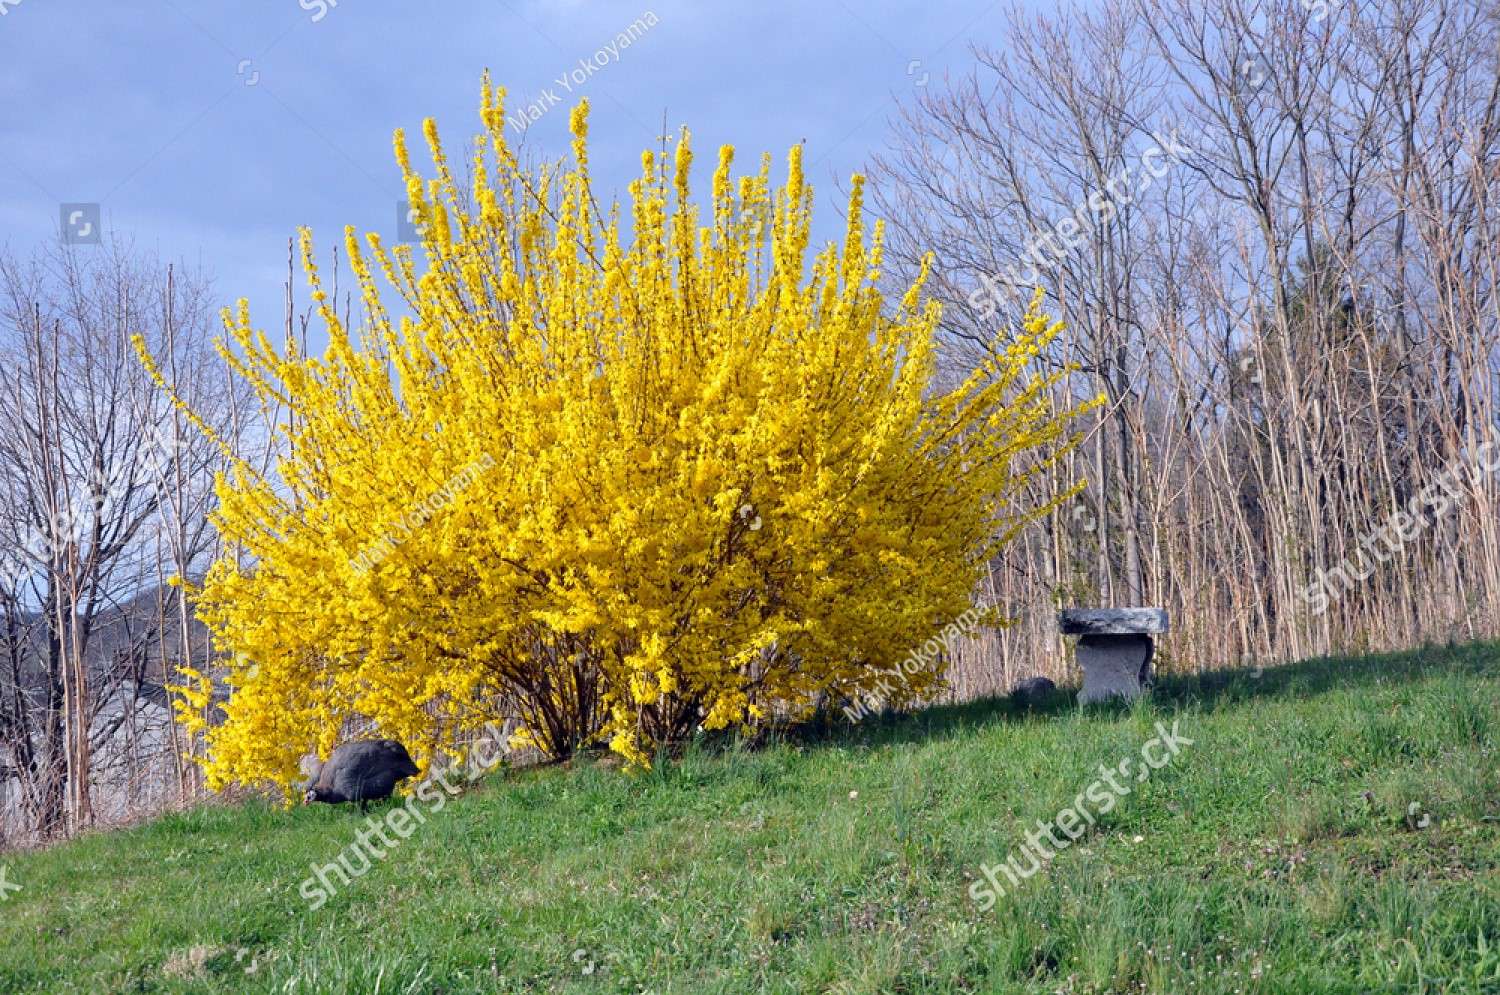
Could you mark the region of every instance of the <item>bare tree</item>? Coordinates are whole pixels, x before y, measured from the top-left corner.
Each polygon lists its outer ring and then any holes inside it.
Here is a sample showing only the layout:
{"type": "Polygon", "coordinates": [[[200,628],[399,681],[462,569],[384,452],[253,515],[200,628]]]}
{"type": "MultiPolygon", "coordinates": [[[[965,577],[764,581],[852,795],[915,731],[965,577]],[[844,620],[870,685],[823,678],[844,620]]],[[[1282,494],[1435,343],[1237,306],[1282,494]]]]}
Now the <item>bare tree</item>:
{"type": "Polygon", "coordinates": [[[118,243],[92,250],[57,251],[27,259],[0,257],[0,504],[0,626],[6,671],[0,681],[0,796],[22,819],[21,832],[44,836],[73,831],[97,816],[94,784],[139,777],[125,761],[142,759],[142,704],[149,705],[153,763],[172,762],[163,684],[194,649],[184,604],[177,602],[177,636],[170,650],[161,640],[168,626],[167,606],[160,597],[162,552],[171,571],[186,577],[201,569],[214,541],[206,516],[217,452],[208,441],[180,431],[175,412],[154,388],[133,350],[131,335],[144,335],[156,354],[169,356],[178,384],[195,393],[199,410],[225,411],[218,362],[210,345],[207,288],[201,277],[184,279],[118,243]]]}
{"type": "Polygon", "coordinates": [[[1039,668],[1061,658],[1047,606],[1060,602],[1164,603],[1176,616],[1170,649],[1178,665],[1195,669],[1500,632],[1499,475],[1480,465],[1499,431],[1500,328],[1495,302],[1500,13],[1472,0],[1380,0],[1362,4],[1296,0],[1112,0],[1040,16],[1012,10],[994,48],[977,48],[978,69],[945,91],[931,90],[903,113],[890,151],[873,164],[877,201],[892,225],[892,279],[908,279],[930,247],[950,355],[964,367],[1037,285],[1071,328],[1068,357],[1082,366],[1071,392],[1107,394],[1106,414],[1064,475],[1091,480],[1084,504],[1062,511],[995,568],[992,596],[1030,619],[1019,631],[970,655],[975,673],[1039,668]],[[1150,148],[1168,149],[1169,169],[1147,163],[1150,148]]]}

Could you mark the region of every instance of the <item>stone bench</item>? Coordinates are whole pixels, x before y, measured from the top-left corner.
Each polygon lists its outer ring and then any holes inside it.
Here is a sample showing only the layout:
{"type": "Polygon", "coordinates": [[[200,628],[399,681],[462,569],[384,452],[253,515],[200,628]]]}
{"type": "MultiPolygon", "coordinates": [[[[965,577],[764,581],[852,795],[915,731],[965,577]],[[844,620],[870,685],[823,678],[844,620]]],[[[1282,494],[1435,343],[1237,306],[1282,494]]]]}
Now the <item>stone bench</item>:
{"type": "Polygon", "coordinates": [[[1078,699],[1080,703],[1100,701],[1113,697],[1134,698],[1141,694],[1151,675],[1150,663],[1154,653],[1152,634],[1168,632],[1168,617],[1164,608],[1124,608],[1120,609],[1065,609],[1059,613],[1059,624],[1062,634],[1081,636],[1077,645],[1077,659],[1084,672],[1084,684],[1078,699]]]}

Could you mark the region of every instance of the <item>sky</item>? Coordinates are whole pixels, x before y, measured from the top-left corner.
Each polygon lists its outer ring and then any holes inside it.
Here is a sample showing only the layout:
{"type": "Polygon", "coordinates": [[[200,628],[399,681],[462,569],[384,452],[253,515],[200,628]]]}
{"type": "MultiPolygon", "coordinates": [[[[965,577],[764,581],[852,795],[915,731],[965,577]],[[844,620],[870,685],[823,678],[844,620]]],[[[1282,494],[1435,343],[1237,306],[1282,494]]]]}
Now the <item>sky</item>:
{"type": "Polygon", "coordinates": [[[391,153],[391,131],[406,128],[422,172],[421,120],[436,117],[451,157],[476,130],[481,72],[508,89],[510,107],[559,100],[524,132],[524,148],[545,159],[566,154],[568,108],[585,96],[591,100],[590,158],[600,196],[622,198],[644,148],[657,146],[663,128],[691,127],[703,183],[720,144],[733,143],[746,170],[770,150],[781,174],[787,147],[805,140],[809,177],[819,191],[815,233],[822,240],[839,235],[847,178],[887,143],[898,104],[972,66],[970,43],[994,40],[1005,5],[982,0],[870,3],[857,0],[622,0],[129,0],[0,0],[0,247],[21,255],[68,232],[76,239],[103,230],[163,259],[206,269],[222,304],[248,296],[256,325],[279,327],[289,236],[311,225],[324,261],[347,224],[393,237],[403,190],[391,153]],[[557,82],[584,62],[593,65],[571,92],[557,82]],[[622,49],[615,39],[638,21],[633,41],[622,49]]]}

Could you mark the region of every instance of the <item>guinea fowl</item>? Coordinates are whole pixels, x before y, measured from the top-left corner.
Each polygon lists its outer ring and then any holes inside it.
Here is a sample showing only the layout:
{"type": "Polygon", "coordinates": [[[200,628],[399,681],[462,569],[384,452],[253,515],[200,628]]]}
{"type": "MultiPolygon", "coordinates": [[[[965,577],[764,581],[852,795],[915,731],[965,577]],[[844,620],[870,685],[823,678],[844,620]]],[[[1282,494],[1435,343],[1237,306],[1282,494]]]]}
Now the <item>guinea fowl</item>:
{"type": "Polygon", "coordinates": [[[1050,696],[1056,689],[1055,683],[1046,677],[1036,676],[1018,682],[1011,689],[1010,696],[1013,701],[1028,707],[1040,703],[1050,696]]]}
{"type": "Polygon", "coordinates": [[[369,802],[388,799],[399,781],[417,775],[419,771],[403,745],[394,739],[353,741],[337,748],[316,774],[304,796],[304,803],[316,801],[333,804],[355,801],[366,811],[369,802]]]}

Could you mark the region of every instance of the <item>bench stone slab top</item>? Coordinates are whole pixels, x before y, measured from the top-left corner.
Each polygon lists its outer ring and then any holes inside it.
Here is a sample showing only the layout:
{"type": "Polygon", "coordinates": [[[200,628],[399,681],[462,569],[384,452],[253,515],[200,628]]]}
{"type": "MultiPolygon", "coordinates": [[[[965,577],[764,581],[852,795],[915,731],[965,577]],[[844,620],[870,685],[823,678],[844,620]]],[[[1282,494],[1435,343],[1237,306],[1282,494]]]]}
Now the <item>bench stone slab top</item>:
{"type": "Polygon", "coordinates": [[[1168,632],[1168,615],[1164,608],[1140,608],[1064,609],[1059,614],[1059,626],[1063,635],[1138,635],[1168,632]]]}

